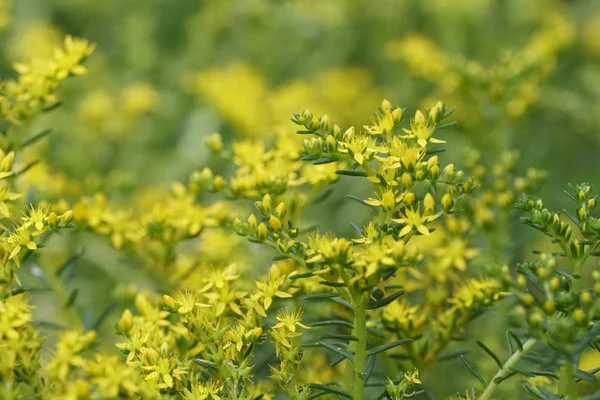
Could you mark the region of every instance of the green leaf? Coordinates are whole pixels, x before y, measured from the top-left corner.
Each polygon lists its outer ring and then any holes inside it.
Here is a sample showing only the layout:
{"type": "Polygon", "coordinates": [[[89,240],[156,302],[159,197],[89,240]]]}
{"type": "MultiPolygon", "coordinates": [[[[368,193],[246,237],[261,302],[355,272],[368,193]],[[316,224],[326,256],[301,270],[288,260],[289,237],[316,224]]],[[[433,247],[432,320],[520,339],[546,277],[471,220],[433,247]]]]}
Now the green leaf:
{"type": "Polygon", "coordinates": [[[19,171],[15,171],[10,174],[11,175],[5,176],[4,178],[0,178],[3,179],[14,178],[25,173],[26,172],[34,166],[39,163],[40,160],[35,160],[31,162],[30,162],[21,169],[19,171]]]}
{"type": "Polygon", "coordinates": [[[357,177],[365,177],[367,176],[366,172],[357,170],[338,170],[337,169],[336,174],[341,175],[357,177]]]}
{"type": "Polygon", "coordinates": [[[193,360],[195,361],[195,363],[213,372],[217,372],[218,370],[218,365],[210,361],[198,358],[197,358],[193,360]]]}
{"type": "Polygon", "coordinates": [[[353,200],[359,203],[372,209],[377,210],[377,207],[371,205],[365,202],[364,200],[359,198],[359,197],[351,195],[346,195],[346,198],[353,200]]]}
{"type": "Polygon", "coordinates": [[[369,356],[382,352],[386,351],[393,348],[413,341],[413,339],[409,338],[405,338],[407,339],[403,339],[392,342],[370,349],[366,352],[366,355],[369,356]]]}
{"type": "Polygon", "coordinates": [[[312,272],[306,272],[308,273],[296,274],[289,276],[289,279],[293,280],[305,278],[311,277],[315,274],[312,272]]]}
{"type": "MultiPolygon", "coordinates": [[[[507,333],[516,343],[519,350],[519,351],[523,351],[523,346],[521,341],[516,334],[509,330],[507,333]]],[[[510,340],[509,341],[510,343],[510,340]]]]}
{"type": "Polygon", "coordinates": [[[389,304],[404,294],[405,293],[404,289],[399,291],[389,296],[379,300],[375,301],[370,301],[367,306],[367,310],[371,310],[383,307],[389,304]]]}
{"type": "MultiPolygon", "coordinates": [[[[334,394],[348,399],[352,399],[352,395],[338,388],[332,386],[320,384],[312,383],[308,385],[309,388],[323,391],[324,392],[334,394]]],[[[313,397],[309,397],[309,399],[315,398],[313,397]]]]}
{"type": "Polygon", "coordinates": [[[319,284],[324,285],[330,287],[346,287],[346,283],[342,282],[332,282],[324,280],[322,280],[318,282],[319,284]]]}
{"type": "Polygon", "coordinates": [[[320,321],[312,323],[310,327],[331,326],[343,326],[351,328],[353,328],[353,324],[351,322],[344,320],[323,320],[325,321],[320,321]]]}
{"type": "Polygon", "coordinates": [[[463,362],[469,370],[475,377],[485,389],[486,385],[486,384],[484,380],[474,367],[469,363],[463,355],[459,356],[463,362]]]}
{"type": "Polygon", "coordinates": [[[581,228],[581,224],[577,218],[575,218],[572,214],[571,215],[567,209],[563,209],[563,211],[567,216],[574,224],[580,228],[581,228]]]}
{"type": "Polygon", "coordinates": [[[35,326],[57,330],[65,330],[69,329],[69,327],[49,321],[34,321],[31,323],[35,326]]]}
{"type": "Polygon", "coordinates": [[[42,108],[42,112],[49,112],[54,110],[58,108],[63,105],[62,101],[57,101],[57,102],[48,106],[43,109],[42,108]]]}
{"type": "Polygon", "coordinates": [[[340,294],[336,292],[329,292],[327,293],[322,293],[318,294],[308,295],[303,298],[303,300],[307,300],[309,301],[314,300],[318,300],[327,299],[335,297],[340,297],[340,294]]]}
{"type": "Polygon", "coordinates": [[[503,367],[503,365],[497,356],[484,344],[480,341],[476,341],[477,344],[495,361],[499,368],[500,369],[504,368],[503,367]]]}
{"type": "Polygon", "coordinates": [[[376,355],[373,355],[368,358],[366,362],[365,371],[361,373],[360,374],[361,378],[367,383],[374,369],[376,359],[376,355]]]}
{"type": "Polygon", "coordinates": [[[28,138],[24,139],[20,146],[20,148],[24,148],[34,143],[43,138],[52,132],[52,130],[50,129],[46,129],[39,132],[28,138]]]}
{"type": "Polygon", "coordinates": [[[329,365],[330,367],[334,367],[346,359],[345,357],[341,356],[340,357],[332,361],[329,365]]]}
{"type": "Polygon", "coordinates": [[[367,332],[382,339],[387,340],[388,338],[389,337],[382,332],[374,328],[367,328],[367,332]]]}
{"type": "Polygon", "coordinates": [[[324,348],[329,350],[339,355],[344,357],[354,363],[355,362],[355,358],[353,354],[342,348],[326,342],[317,342],[317,345],[324,348]]]}
{"type": "Polygon", "coordinates": [[[330,300],[333,302],[343,306],[348,309],[351,310],[353,309],[351,304],[347,301],[341,298],[331,298],[330,300]]]}
{"type": "Polygon", "coordinates": [[[594,382],[598,381],[598,379],[594,374],[600,370],[600,368],[596,368],[589,371],[586,371],[579,369],[576,370],[575,375],[577,379],[578,383],[580,381],[594,382]]]}
{"type": "Polygon", "coordinates": [[[79,293],[79,288],[75,288],[77,289],[72,290],[64,306],[65,309],[69,309],[74,303],[79,293]]]}
{"type": "Polygon", "coordinates": [[[469,353],[469,351],[467,350],[459,350],[453,352],[440,354],[437,358],[439,362],[448,361],[455,359],[463,355],[465,355],[469,353]]]}
{"type": "Polygon", "coordinates": [[[457,121],[453,121],[448,123],[435,127],[437,128],[435,129],[443,129],[449,127],[450,127],[457,124],[457,121]]]}
{"type": "Polygon", "coordinates": [[[116,302],[112,304],[111,304],[102,311],[102,312],[90,327],[91,330],[97,330],[110,314],[119,304],[120,303],[116,302]]]}
{"type": "Polygon", "coordinates": [[[326,334],[318,337],[319,340],[336,339],[336,340],[345,341],[358,341],[358,338],[354,336],[350,335],[336,334],[326,334]]]}
{"type": "Polygon", "coordinates": [[[437,149],[427,150],[426,155],[431,155],[443,152],[447,151],[446,150],[445,148],[441,148],[437,149]]]}
{"type": "Polygon", "coordinates": [[[313,161],[318,159],[319,157],[315,155],[303,155],[305,156],[301,156],[300,159],[302,161],[313,161]]]}
{"type": "Polygon", "coordinates": [[[313,161],[313,163],[311,164],[316,165],[328,164],[330,163],[337,162],[338,160],[337,158],[329,157],[326,157],[313,161]]]}

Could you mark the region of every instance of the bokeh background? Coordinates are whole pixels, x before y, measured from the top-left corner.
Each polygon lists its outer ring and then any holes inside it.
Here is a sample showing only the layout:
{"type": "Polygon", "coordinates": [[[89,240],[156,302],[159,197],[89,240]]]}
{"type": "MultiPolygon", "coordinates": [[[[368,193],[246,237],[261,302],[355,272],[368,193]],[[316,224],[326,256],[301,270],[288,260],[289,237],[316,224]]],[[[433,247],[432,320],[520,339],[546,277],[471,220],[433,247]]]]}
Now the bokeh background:
{"type": "MultiPolygon", "coordinates": [[[[230,166],[210,155],[203,143],[209,134],[220,131],[226,141],[248,138],[272,141],[279,135],[294,135],[291,114],[308,108],[317,115],[327,114],[339,126],[363,125],[384,98],[410,109],[430,107],[439,100],[457,109],[453,117],[459,123],[443,132],[447,150],[441,157],[466,164],[477,149],[480,164],[489,167],[501,162],[507,151],[519,152],[513,175],[526,175],[531,167],[546,171],[546,179],[536,192],[558,210],[569,200],[561,194],[568,184],[586,181],[599,185],[600,155],[600,3],[596,0],[428,0],[285,0],[0,0],[0,75],[12,77],[12,62],[49,52],[67,33],[96,42],[96,50],[87,62],[89,74],[69,82],[62,92],[63,107],[37,122],[35,129],[53,128],[49,141],[24,156],[45,159],[26,176],[34,196],[70,202],[99,193],[124,209],[149,206],[170,190],[173,181],[186,181],[191,172],[207,166],[225,176],[230,166]]],[[[99,329],[108,347],[112,341],[114,323],[125,303],[119,301],[128,290],[154,285],[134,257],[115,252],[106,240],[81,231],[54,240],[58,241],[39,261],[59,266],[79,252],[68,287],[80,289],[76,308],[86,321],[107,320],[99,329]]],[[[532,249],[520,244],[542,239],[520,226],[517,212],[510,212],[503,221],[504,239],[495,245],[499,258],[514,265],[532,249]]],[[[315,223],[348,234],[348,215],[360,222],[364,210],[343,200],[344,189],[308,215],[315,223]]],[[[47,325],[66,323],[52,298],[40,293],[35,295],[38,320],[47,325]]],[[[464,386],[459,382],[438,382],[433,390],[442,397],[464,386]]],[[[22,273],[25,282],[34,282],[39,273],[35,263],[22,273]]],[[[218,237],[207,237],[201,247],[215,249],[222,245],[218,237]]],[[[494,317],[473,328],[476,337],[494,317]]],[[[352,188],[354,194],[369,194],[368,189],[352,188]]]]}

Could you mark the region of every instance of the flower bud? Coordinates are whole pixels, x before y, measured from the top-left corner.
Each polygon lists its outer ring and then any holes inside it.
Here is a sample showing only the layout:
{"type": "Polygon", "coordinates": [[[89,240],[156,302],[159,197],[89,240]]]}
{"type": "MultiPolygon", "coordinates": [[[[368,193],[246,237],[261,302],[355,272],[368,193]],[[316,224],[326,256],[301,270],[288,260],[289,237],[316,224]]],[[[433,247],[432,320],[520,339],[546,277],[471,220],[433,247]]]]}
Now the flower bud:
{"type": "Polygon", "coordinates": [[[117,325],[117,328],[119,332],[123,333],[127,333],[131,328],[133,324],[133,316],[130,310],[126,309],[123,313],[117,325]]]}
{"type": "Polygon", "coordinates": [[[596,197],[592,197],[594,198],[589,199],[586,205],[587,209],[589,210],[593,210],[596,206],[596,197]]]}
{"type": "Polygon", "coordinates": [[[349,127],[344,133],[342,137],[342,139],[344,142],[348,142],[349,141],[353,138],[355,134],[355,130],[354,127],[349,127]]]}
{"type": "Polygon", "coordinates": [[[272,207],[271,202],[271,198],[269,194],[265,194],[262,199],[261,201],[257,201],[255,204],[264,216],[267,216],[271,214],[271,209],[272,207]]]}
{"type": "Polygon", "coordinates": [[[260,223],[257,228],[257,232],[256,234],[257,238],[261,241],[265,241],[267,239],[268,235],[268,229],[265,223],[260,223]]]}
{"type": "Polygon", "coordinates": [[[324,130],[328,130],[330,126],[330,120],[328,116],[329,115],[323,115],[319,120],[319,127],[324,130]]]}
{"type": "Polygon", "coordinates": [[[327,149],[329,152],[335,152],[337,149],[337,142],[335,138],[331,135],[328,135],[326,139],[326,143],[327,149]]]}
{"type": "Polygon", "coordinates": [[[446,179],[451,181],[454,180],[455,175],[455,171],[454,164],[450,164],[446,166],[443,171],[443,174],[446,179]]]}
{"type": "Polygon", "coordinates": [[[163,300],[166,306],[170,308],[171,310],[175,310],[179,308],[179,306],[176,300],[170,296],[168,295],[163,295],[163,300]]]}
{"type": "Polygon", "coordinates": [[[430,215],[434,213],[435,211],[435,199],[431,193],[427,193],[424,198],[423,203],[424,207],[424,211],[426,215],[430,215]]]}
{"type": "Polygon", "coordinates": [[[282,229],[282,224],[280,219],[275,216],[271,216],[269,220],[269,223],[272,229],[276,231],[282,229]]]}
{"type": "Polygon", "coordinates": [[[391,115],[395,125],[399,125],[402,121],[403,117],[403,111],[401,108],[397,108],[392,111],[391,115]]]}
{"type": "Polygon", "coordinates": [[[10,152],[5,156],[4,156],[0,163],[0,171],[5,172],[9,172],[12,168],[15,154],[14,152],[10,152]]]}
{"type": "Polygon", "coordinates": [[[546,300],[544,303],[544,309],[547,313],[551,313],[555,311],[556,307],[556,305],[554,301],[550,300],[546,300]]]}
{"type": "Polygon", "coordinates": [[[223,149],[223,144],[221,135],[218,133],[214,133],[210,135],[204,141],[206,146],[212,151],[216,153],[220,153],[223,149]]]}
{"type": "Polygon", "coordinates": [[[225,183],[224,178],[220,176],[216,176],[213,181],[213,187],[214,191],[218,191],[217,192],[222,190],[225,183]]]}
{"type": "Polygon", "coordinates": [[[50,228],[52,229],[57,227],[58,225],[58,217],[56,213],[55,212],[51,212],[48,216],[47,222],[49,227],[50,228]]]}
{"type": "Polygon", "coordinates": [[[248,226],[242,222],[239,218],[236,217],[232,222],[232,227],[234,232],[240,235],[245,236],[248,232],[248,226]]]}
{"type": "Polygon", "coordinates": [[[588,291],[584,291],[586,292],[582,292],[580,296],[580,299],[583,304],[589,304],[593,301],[593,297],[591,293],[588,291]]]}
{"type": "Polygon", "coordinates": [[[429,169],[429,177],[430,179],[436,181],[440,174],[440,169],[438,165],[435,165],[429,169]]]}
{"type": "Polygon", "coordinates": [[[581,325],[582,324],[585,322],[586,322],[586,315],[584,311],[580,308],[578,308],[574,310],[571,315],[574,321],[581,325]]]}
{"type": "Polygon", "coordinates": [[[76,397],[79,398],[88,398],[90,393],[90,383],[87,381],[83,379],[77,379],[74,384],[75,388],[76,397]]]}
{"type": "Polygon", "coordinates": [[[412,205],[416,200],[416,196],[411,192],[406,192],[403,197],[403,200],[406,205],[412,205]]]}
{"type": "Polygon", "coordinates": [[[286,207],[284,203],[282,202],[280,202],[276,208],[274,215],[279,218],[284,218],[286,214],[286,207]]]}
{"type": "Polygon", "coordinates": [[[446,193],[442,198],[441,203],[443,211],[447,213],[452,209],[454,202],[453,198],[452,197],[449,193],[446,193]]]}
{"type": "Polygon", "coordinates": [[[535,300],[535,298],[529,293],[525,293],[521,298],[522,303],[526,306],[531,306],[534,304],[535,300]]]}
{"type": "Polygon", "coordinates": [[[63,226],[70,224],[73,218],[73,216],[72,218],[73,213],[70,209],[60,216],[60,224],[63,226]]]}
{"type": "Polygon", "coordinates": [[[409,188],[412,187],[413,183],[412,177],[408,173],[404,173],[401,178],[402,184],[405,188],[409,188]]]}
{"type": "Polygon", "coordinates": [[[257,228],[257,220],[254,214],[250,214],[250,215],[247,220],[248,229],[250,232],[254,232],[257,228]]]}
{"type": "Polygon", "coordinates": [[[380,107],[382,111],[391,110],[392,106],[392,104],[386,99],[385,98],[382,102],[380,107]]]}
{"type": "Polygon", "coordinates": [[[542,314],[538,312],[534,312],[529,318],[529,322],[531,326],[535,327],[539,327],[543,325],[544,319],[542,314]]]}

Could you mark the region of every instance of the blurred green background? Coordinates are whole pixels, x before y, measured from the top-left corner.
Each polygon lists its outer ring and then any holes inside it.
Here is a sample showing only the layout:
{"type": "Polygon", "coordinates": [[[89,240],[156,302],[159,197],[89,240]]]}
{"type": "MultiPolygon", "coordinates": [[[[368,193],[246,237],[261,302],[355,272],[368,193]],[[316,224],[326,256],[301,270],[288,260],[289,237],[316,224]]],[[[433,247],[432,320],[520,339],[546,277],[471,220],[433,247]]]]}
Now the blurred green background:
{"type": "MultiPolygon", "coordinates": [[[[459,123],[443,132],[448,151],[440,157],[464,164],[466,148],[478,149],[482,164],[489,167],[501,161],[503,151],[516,150],[521,154],[514,175],[524,175],[531,166],[547,171],[547,180],[538,192],[556,210],[566,206],[566,197],[561,195],[567,184],[585,181],[598,185],[600,133],[600,3],[596,0],[462,0],[458,1],[366,0],[0,0],[0,74],[12,77],[11,63],[48,52],[67,34],[84,37],[98,46],[87,63],[90,74],[70,81],[62,93],[63,107],[37,122],[37,130],[52,126],[53,132],[46,144],[24,157],[44,157],[26,179],[39,197],[70,202],[102,191],[110,201],[128,208],[135,204],[150,206],[175,181],[185,181],[192,171],[207,165],[225,176],[229,165],[208,155],[202,141],[216,130],[227,140],[250,138],[270,141],[280,134],[294,135],[290,114],[308,108],[317,115],[327,113],[339,126],[362,125],[384,97],[412,111],[418,107],[431,107],[438,99],[456,109],[454,117],[459,123]]],[[[89,234],[79,233],[58,239],[58,251],[44,255],[46,262],[63,263],[66,255],[85,248],[69,286],[81,289],[77,307],[90,322],[107,315],[110,321],[102,331],[110,344],[113,323],[120,309],[113,289],[120,283],[151,284],[133,260],[112,251],[108,243],[89,234]]],[[[347,233],[348,214],[360,221],[362,209],[342,202],[340,194],[309,215],[322,226],[347,233]]],[[[518,244],[537,236],[519,226],[517,213],[510,214],[504,233],[513,240],[501,249],[503,261],[522,260],[528,250],[518,244]]],[[[40,321],[62,322],[51,299],[36,294],[40,321]]],[[[462,386],[440,385],[440,393],[447,394],[462,386]]],[[[34,281],[37,270],[33,264],[24,279],[34,281]]],[[[353,187],[355,194],[369,195],[369,191],[353,187]]]]}

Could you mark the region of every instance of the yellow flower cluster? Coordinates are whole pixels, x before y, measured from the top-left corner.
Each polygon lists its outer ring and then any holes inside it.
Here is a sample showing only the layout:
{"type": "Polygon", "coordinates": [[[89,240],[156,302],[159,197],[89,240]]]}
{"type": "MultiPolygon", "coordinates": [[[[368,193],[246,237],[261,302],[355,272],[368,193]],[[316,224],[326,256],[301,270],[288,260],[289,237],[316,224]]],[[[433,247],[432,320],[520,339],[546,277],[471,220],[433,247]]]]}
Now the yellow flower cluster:
{"type": "MultiPolygon", "coordinates": [[[[504,51],[496,64],[485,66],[480,61],[466,59],[446,53],[429,39],[421,35],[411,35],[389,43],[385,52],[390,59],[403,61],[411,72],[428,80],[438,86],[438,98],[451,99],[453,103],[461,106],[462,111],[474,117],[468,108],[481,103],[482,98],[499,107],[503,118],[516,118],[522,116],[529,107],[538,100],[540,86],[556,66],[556,60],[558,53],[571,43],[574,36],[574,24],[557,9],[549,13],[544,13],[540,22],[540,26],[516,52],[504,51]]],[[[474,121],[472,117],[467,123],[473,126],[474,121]]]]}
{"type": "Polygon", "coordinates": [[[84,40],[66,36],[63,49],[56,49],[53,55],[48,59],[35,59],[29,62],[15,64],[14,67],[19,75],[18,79],[3,82],[0,91],[0,110],[5,117],[12,122],[22,121],[32,117],[47,108],[57,104],[56,91],[64,80],[70,75],[79,75],[84,74],[88,71],[81,63],[93,51],[94,46],[84,40]]]}

